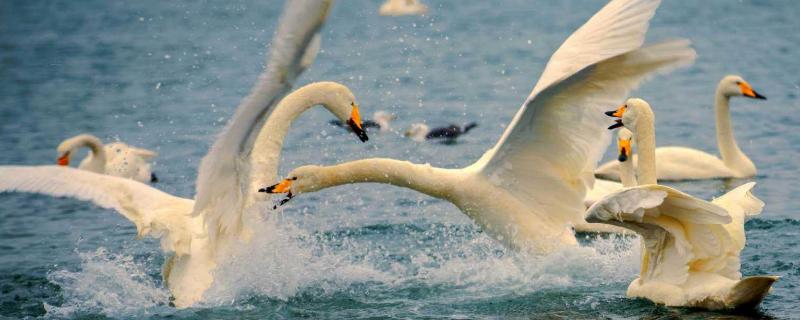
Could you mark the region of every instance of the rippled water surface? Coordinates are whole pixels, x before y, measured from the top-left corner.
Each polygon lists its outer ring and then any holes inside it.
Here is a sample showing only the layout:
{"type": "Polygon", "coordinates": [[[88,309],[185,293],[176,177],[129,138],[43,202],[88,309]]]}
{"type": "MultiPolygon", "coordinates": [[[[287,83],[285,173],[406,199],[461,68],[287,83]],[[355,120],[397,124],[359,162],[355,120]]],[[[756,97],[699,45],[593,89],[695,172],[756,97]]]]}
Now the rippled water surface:
{"type": "MultiPolygon", "coordinates": [[[[580,235],[584,247],[568,249],[544,258],[509,252],[482,233],[452,205],[411,191],[383,185],[350,185],[296,198],[281,212],[264,212],[268,220],[243,258],[221,265],[218,284],[208,292],[206,304],[186,310],[171,309],[160,275],[164,256],[153,239],[135,240],[135,227],[117,213],[75,200],[23,194],[0,194],[0,315],[12,318],[35,317],[320,318],[368,317],[427,318],[542,317],[560,318],[714,316],[718,314],[655,306],[647,301],[625,299],[625,288],[638,272],[638,239],[580,235]]],[[[64,138],[88,131],[107,141],[118,139],[160,152],[155,169],[162,181],[156,187],[174,194],[191,198],[198,162],[260,72],[282,1],[0,1],[0,164],[49,164],[55,162],[55,147],[64,138]]],[[[304,114],[289,132],[280,173],[304,164],[328,164],[365,157],[384,156],[454,168],[470,164],[495,142],[532,87],[548,58],[564,38],[604,4],[603,0],[525,1],[431,1],[430,17],[383,18],[376,15],[380,1],[339,0],[324,29],[323,50],[299,84],[322,80],[341,81],[354,91],[365,115],[383,109],[398,114],[394,133],[372,134],[368,145],[326,122],[332,117],[321,109],[304,114]],[[418,120],[433,126],[478,121],[479,127],[453,145],[414,143],[397,133],[418,120]]],[[[783,276],[754,317],[797,318],[800,272],[800,209],[798,180],[800,83],[800,6],[793,0],[709,1],[666,1],[653,20],[649,41],[686,36],[694,41],[699,57],[694,66],[651,81],[635,94],[649,99],[657,115],[658,144],[694,146],[714,153],[713,92],[717,81],[727,73],[741,73],[768,101],[735,99],[732,109],[738,143],[759,167],[756,194],[768,204],[761,216],[747,223],[748,246],[743,253],[743,273],[783,276]]],[[[717,196],[747,180],[676,183],[680,189],[705,198],[717,196]]]]}

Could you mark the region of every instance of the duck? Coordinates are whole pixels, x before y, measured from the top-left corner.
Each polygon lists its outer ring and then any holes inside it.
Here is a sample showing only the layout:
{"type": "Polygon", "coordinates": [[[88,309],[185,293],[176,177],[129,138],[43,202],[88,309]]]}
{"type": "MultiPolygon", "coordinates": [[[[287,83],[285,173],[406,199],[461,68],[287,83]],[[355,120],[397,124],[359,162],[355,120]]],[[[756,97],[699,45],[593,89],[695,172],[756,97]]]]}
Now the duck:
{"type": "Polygon", "coordinates": [[[642,99],[630,98],[617,110],[607,113],[620,119],[609,128],[623,126],[628,128],[634,133],[639,159],[636,178],[632,179],[633,169],[632,165],[621,166],[622,172],[626,177],[626,188],[608,195],[588,209],[586,221],[594,223],[602,223],[630,229],[642,237],[642,258],[639,277],[631,282],[626,292],[629,298],[644,298],[658,304],[674,307],[702,308],[711,310],[750,309],[757,307],[770,291],[772,284],[779,279],[775,276],[758,276],[742,277],[740,266],[740,254],[746,243],[744,225],[746,219],[759,214],[765,204],[751,193],[756,183],[749,182],[710,202],[696,198],[673,188],[657,184],[656,169],[654,116],[649,104],[642,99]]]}
{"type": "Polygon", "coordinates": [[[594,181],[593,170],[604,149],[603,140],[609,141],[602,115],[603,107],[609,101],[623,101],[628,92],[657,71],[663,72],[692,63],[696,55],[687,40],[676,40],[642,46],[649,22],[660,2],[656,0],[612,0],[566,40],[552,56],[535,86],[496,144],[471,165],[457,169],[441,168],[394,159],[378,158],[364,159],[328,166],[309,165],[294,169],[282,180],[257,190],[264,193],[286,195],[281,205],[300,195],[340,185],[359,183],[382,183],[407,188],[450,202],[471,219],[489,236],[510,249],[545,254],[577,243],[572,226],[583,220],[585,191],[594,181]]]}
{"type": "Polygon", "coordinates": [[[478,126],[477,122],[472,122],[462,126],[454,124],[444,127],[429,128],[425,123],[414,123],[405,131],[404,135],[414,141],[421,142],[428,140],[437,140],[451,142],[455,140],[462,135],[468,132],[478,126]]]}
{"type": "Polygon", "coordinates": [[[87,148],[91,151],[79,164],[78,169],[132,179],[142,182],[158,182],[158,178],[151,170],[151,160],[159,154],[154,151],[133,147],[122,142],[115,142],[104,145],[100,139],[90,134],[81,134],[62,141],[57,148],[58,155],[57,164],[61,166],[69,166],[72,155],[76,154],[79,149],[87,148]]]}
{"type": "MultiPolygon", "coordinates": [[[[724,178],[747,178],[755,176],[757,172],[756,167],[750,158],[741,151],[734,137],[730,111],[730,98],[735,97],[744,97],[752,99],[766,100],[767,98],[754,90],[752,86],[739,75],[727,75],[719,81],[715,95],[716,132],[717,144],[721,157],[693,148],[674,146],[656,148],[657,179],[664,181],[698,180],[724,178]]],[[[610,161],[598,167],[595,174],[599,177],[619,181],[618,167],[620,162],[610,161]]],[[[638,160],[635,156],[633,162],[635,167],[638,160]]]]}
{"type": "MultiPolygon", "coordinates": [[[[369,129],[378,129],[382,133],[388,132],[392,130],[391,122],[397,119],[397,115],[395,114],[380,110],[373,113],[372,120],[364,120],[362,124],[365,131],[369,131],[369,129]]],[[[352,130],[350,126],[340,120],[335,119],[328,122],[331,124],[331,125],[352,130]]]]}
{"type": "Polygon", "coordinates": [[[388,0],[382,4],[379,9],[379,14],[383,16],[392,16],[415,15],[425,15],[428,11],[428,7],[417,0],[388,0]]]}
{"type": "Polygon", "coordinates": [[[203,295],[214,283],[214,272],[218,264],[233,258],[230,253],[235,247],[249,243],[255,225],[261,222],[260,213],[269,207],[268,199],[254,192],[242,193],[254,185],[276,180],[278,162],[284,138],[290,126],[301,113],[319,104],[340,119],[352,125],[359,140],[365,142],[369,139],[363,129],[354,95],[346,86],[332,82],[319,82],[306,85],[287,95],[295,80],[311,63],[319,47],[319,32],[331,8],[332,1],[304,0],[287,1],[272,43],[270,58],[249,95],[243,99],[232,118],[200,163],[194,199],[174,196],[137,181],[61,166],[0,166],[0,192],[26,192],[81,199],[118,212],[136,226],[138,239],[149,235],[160,240],[161,250],[168,254],[162,270],[164,282],[172,297],[171,304],[178,308],[190,307],[203,300],[203,295]]]}

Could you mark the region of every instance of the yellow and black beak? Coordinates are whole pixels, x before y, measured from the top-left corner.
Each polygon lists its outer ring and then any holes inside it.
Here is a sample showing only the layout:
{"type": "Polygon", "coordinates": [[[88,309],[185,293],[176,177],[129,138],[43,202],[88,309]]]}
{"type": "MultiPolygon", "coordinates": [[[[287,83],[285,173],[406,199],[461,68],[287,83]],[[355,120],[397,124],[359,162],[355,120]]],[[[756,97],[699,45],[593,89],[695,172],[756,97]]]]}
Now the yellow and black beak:
{"type": "Polygon", "coordinates": [[[604,113],[607,115],[613,117],[620,118],[620,119],[616,119],[614,124],[608,127],[608,130],[612,130],[624,126],[621,119],[622,118],[627,108],[626,105],[622,105],[617,109],[612,111],[608,111],[604,113]]]}
{"type": "Polygon", "coordinates": [[[353,103],[352,104],[351,118],[347,122],[352,130],[358,137],[362,142],[368,141],[368,137],[363,127],[357,104],[353,103]]]}
{"type": "Polygon", "coordinates": [[[750,98],[757,99],[765,100],[768,99],[764,96],[753,90],[753,88],[747,82],[743,81],[738,83],[739,86],[743,95],[750,98]]]}
{"type": "Polygon", "coordinates": [[[630,158],[631,154],[631,140],[629,139],[618,139],[618,159],[620,162],[624,162],[628,160],[630,158]]]}
{"type": "Polygon", "coordinates": [[[68,166],[70,161],[70,152],[68,151],[57,158],[57,164],[60,166],[68,166]]]}
{"type": "Polygon", "coordinates": [[[264,188],[259,189],[258,192],[262,192],[272,194],[283,193],[287,193],[287,197],[279,202],[279,204],[274,206],[273,209],[277,209],[277,207],[285,204],[291,200],[294,196],[291,191],[291,186],[293,181],[298,179],[295,177],[286,179],[274,185],[264,188]]]}

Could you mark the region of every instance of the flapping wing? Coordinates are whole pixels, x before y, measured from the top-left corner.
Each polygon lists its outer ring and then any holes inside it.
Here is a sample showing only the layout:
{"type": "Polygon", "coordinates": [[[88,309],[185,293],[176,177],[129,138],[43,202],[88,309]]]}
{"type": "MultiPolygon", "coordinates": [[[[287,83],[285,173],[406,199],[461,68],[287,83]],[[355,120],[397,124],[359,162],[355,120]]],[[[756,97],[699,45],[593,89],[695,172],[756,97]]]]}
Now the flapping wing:
{"type": "Polygon", "coordinates": [[[196,187],[196,204],[193,215],[204,215],[212,236],[219,232],[236,231],[240,226],[240,215],[244,197],[243,192],[252,192],[243,188],[249,187],[247,162],[255,137],[265,122],[267,113],[288,93],[297,77],[311,64],[319,49],[319,31],[323,24],[332,4],[332,0],[293,0],[287,1],[276,32],[273,38],[271,51],[264,71],[249,94],[237,108],[233,117],[201,162],[196,187]]]}
{"type": "Polygon", "coordinates": [[[663,71],[692,62],[696,54],[687,41],[677,40],[649,46],[619,55],[590,65],[537,93],[525,103],[499,142],[489,154],[484,156],[486,161],[482,171],[490,180],[514,193],[518,198],[540,207],[544,206],[552,216],[559,216],[567,221],[579,221],[584,208],[581,204],[587,189],[592,188],[594,167],[609,143],[606,127],[609,121],[602,111],[618,104],[648,76],[657,71],[663,71]]]}
{"type": "Polygon", "coordinates": [[[673,284],[681,284],[686,281],[690,269],[721,273],[722,268],[727,270],[724,276],[728,276],[727,266],[735,266],[738,273],[738,257],[731,257],[726,249],[731,239],[724,230],[724,225],[730,223],[732,219],[725,209],[712,203],[698,199],[669,187],[657,185],[646,185],[621,190],[609,195],[589,208],[586,218],[588,222],[609,224],[630,229],[641,235],[645,243],[645,252],[642,268],[642,278],[647,279],[655,279],[673,284]]]}
{"type": "Polygon", "coordinates": [[[161,238],[162,247],[166,252],[173,251],[179,254],[189,253],[191,234],[187,228],[193,201],[173,196],[142,183],[128,179],[95,173],[72,168],[55,166],[0,166],[0,192],[20,192],[37,193],[60,197],[69,197],[92,202],[101,207],[115,210],[136,225],[139,237],[150,235],[156,238],[161,238]]]}

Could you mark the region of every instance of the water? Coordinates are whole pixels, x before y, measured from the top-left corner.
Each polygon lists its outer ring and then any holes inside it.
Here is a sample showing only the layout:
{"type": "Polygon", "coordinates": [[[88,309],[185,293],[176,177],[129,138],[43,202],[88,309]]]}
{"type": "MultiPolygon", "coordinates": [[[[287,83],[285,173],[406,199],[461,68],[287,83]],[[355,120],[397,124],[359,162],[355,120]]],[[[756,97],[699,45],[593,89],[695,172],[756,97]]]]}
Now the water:
{"type": "MultiPolygon", "coordinates": [[[[528,317],[578,318],[705,317],[719,314],[654,306],[647,301],[625,299],[625,288],[637,273],[638,246],[635,239],[581,236],[584,248],[572,248],[545,258],[509,252],[483,234],[452,205],[408,190],[378,185],[351,185],[296,198],[281,212],[264,212],[269,221],[241,261],[232,261],[219,270],[220,284],[212,288],[204,305],[186,310],[171,309],[159,272],[164,259],[155,240],[135,240],[135,228],[118,214],[79,201],[24,194],[0,194],[0,315],[11,317],[215,318],[358,317],[441,318],[528,317]]],[[[54,164],[56,145],[66,137],[89,131],[107,141],[118,139],[160,152],[155,169],[162,181],[156,187],[179,196],[191,197],[198,162],[260,71],[282,2],[274,1],[191,2],[187,1],[11,1],[0,2],[0,164],[54,164]]],[[[324,164],[375,156],[392,157],[446,167],[465,167],[493,145],[533,85],[549,55],[578,26],[605,3],[601,0],[529,2],[433,1],[430,17],[383,18],[375,15],[380,1],[347,0],[337,3],[324,30],[323,51],[299,84],[322,80],[341,81],[354,91],[365,116],[382,109],[399,115],[394,128],[400,131],[413,122],[424,121],[433,126],[476,121],[481,125],[454,145],[414,143],[395,133],[373,134],[367,145],[339,129],[323,125],[332,117],[320,109],[303,115],[288,135],[280,173],[305,164],[324,164]]],[[[740,73],[769,101],[734,100],[733,119],[739,144],[759,167],[757,195],[768,204],[763,214],[747,224],[748,246],[743,253],[743,274],[774,274],[783,276],[758,312],[747,316],[797,318],[800,272],[800,204],[792,195],[800,190],[798,179],[800,67],[796,59],[800,45],[800,7],[793,1],[710,1],[693,3],[674,1],[665,2],[655,17],[649,40],[689,37],[700,54],[696,65],[648,83],[636,94],[649,100],[656,111],[659,145],[687,145],[714,152],[712,94],[718,80],[727,73],[740,73]]],[[[678,183],[675,187],[709,199],[749,180],[678,183]]]]}

